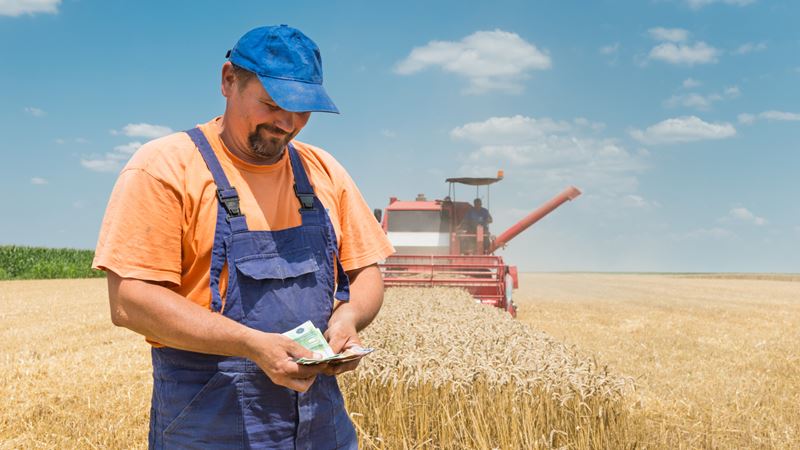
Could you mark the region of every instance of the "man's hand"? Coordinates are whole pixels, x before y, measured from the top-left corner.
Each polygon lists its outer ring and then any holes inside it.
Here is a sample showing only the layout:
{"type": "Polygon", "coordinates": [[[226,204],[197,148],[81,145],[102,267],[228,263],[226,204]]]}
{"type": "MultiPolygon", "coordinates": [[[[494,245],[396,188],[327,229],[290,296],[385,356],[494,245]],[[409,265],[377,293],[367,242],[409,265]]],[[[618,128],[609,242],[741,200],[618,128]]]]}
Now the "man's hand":
{"type": "Polygon", "coordinates": [[[329,369],[327,364],[305,366],[293,362],[299,357],[314,358],[315,354],[289,338],[280,334],[266,333],[252,329],[252,335],[248,343],[249,350],[247,357],[255,362],[275,384],[287,387],[298,392],[306,392],[312,385],[318,373],[328,373],[329,369]]]}
{"type": "MultiPolygon", "coordinates": [[[[336,321],[332,320],[328,328],[324,334],[324,336],[335,353],[339,353],[343,352],[348,348],[354,345],[362,345],[357,333],[355,325],[349,321],[345,320],[336,321]]],[[[328,363],[322,372],[328,375],[338,375],[356,369],[360,361],[360,358],[355,360],[341,363],[328,363]]]]}
{"type": "MultiPolygon", "coordinates": [[[[362,345],[354,324],[342,320],[340,321],[332,322],[324,335],[335,354],[343,352],[348,348],[354,345],[362,345]]],[[[324,369],[324,373],[328,375],[338,375],[356,369],[360,362],[360,358],[355,360],[341,363],[332,363],[327,365],[328,367],[324,369]]]]}

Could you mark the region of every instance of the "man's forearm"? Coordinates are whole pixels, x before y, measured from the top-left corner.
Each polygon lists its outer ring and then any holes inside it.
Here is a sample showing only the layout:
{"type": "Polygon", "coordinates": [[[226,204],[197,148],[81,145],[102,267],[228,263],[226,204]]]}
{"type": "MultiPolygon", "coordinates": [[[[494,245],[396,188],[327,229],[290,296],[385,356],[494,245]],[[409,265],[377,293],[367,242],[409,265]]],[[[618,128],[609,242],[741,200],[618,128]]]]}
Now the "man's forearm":
{"type": "Polygon", "coordinates": [[[347,272],[351,279],[350,292],[350,302],[339,304],[334,312],[330,321],[332,323],[343,320],[353,324],[358,332],[369,325],[378,313],[382,305],[384,292],[382,275],[377,265],[371,265],[357,271],[347,272]]]}
{"type": "MultiPolygon", "coordinates": [[[[108,281],[112,320],[115,324],[149,337],[160,343],[169,347],[210,354],[250,357],[253,350],[251,343],[256,340],[262,340],[263,334],[200,306],[167,288],[154,283],[131,279],[124,279],[109,270],[108,281]]],[[[330,324],[338,322],[352,326],[357,331],[364,329],[374,318],[380,309],[383,299],[383,280],[377,264],[349,273],[351,279],[351,301],[338,305],[330,320],[330,324]]]]}
{"type": "Polygon", "coordinates": [[[196,304],[166,288],[157,284],[134,279],[123,279],[109,271],[109,293],[112,319],[114,323],[150,337],[169,347],[203,353],[230,356],[242,356],[253,360],[274,383],[301,392],[308,391],[317,374],[330,370],[324,363],[317,366],[299,366],[295,360],[302,357],[314,357],[313,353],[288,337],[278,334],[262,332],[245,326],[196,304]]]}
{"type": "Polygon", "coordinates": [[[219,314],[213,313],[165,287],[153,283],[131,279],[124,279],[109,271],[108,280],[112,320],[116,325],[125,327],[151,338],[164,345],[175,348],[197,352],[230,356],[247,356],[249,352],[248,344],[251,340],[253,330],[219,314]]]}

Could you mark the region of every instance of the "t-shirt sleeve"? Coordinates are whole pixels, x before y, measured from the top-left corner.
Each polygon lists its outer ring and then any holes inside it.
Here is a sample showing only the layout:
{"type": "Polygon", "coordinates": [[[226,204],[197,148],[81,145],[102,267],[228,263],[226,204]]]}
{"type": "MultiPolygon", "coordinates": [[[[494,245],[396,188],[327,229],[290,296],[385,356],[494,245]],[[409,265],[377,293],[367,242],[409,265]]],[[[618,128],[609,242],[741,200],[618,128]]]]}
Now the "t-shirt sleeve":
{"type": "Polygon", "coordinates": [[[385,259],[395,251],[383,230],[370,209],[351,177],[343,168],[337,176],[340,187],[339,205],[340,209],[340,225],[341,231],[340,254],[342,265],[346,271],[362,268],[385,259]]]}
{"type": "Polygon", "coordinates": [[[124,278],[132,278],[150,281],[168,282],[181,285],[181,253],[182,213],[181,198],[178,191],[141,168],[128,168],[121,173],[112,192],[101,227],[92,268],[114,272],[124,278]]]}

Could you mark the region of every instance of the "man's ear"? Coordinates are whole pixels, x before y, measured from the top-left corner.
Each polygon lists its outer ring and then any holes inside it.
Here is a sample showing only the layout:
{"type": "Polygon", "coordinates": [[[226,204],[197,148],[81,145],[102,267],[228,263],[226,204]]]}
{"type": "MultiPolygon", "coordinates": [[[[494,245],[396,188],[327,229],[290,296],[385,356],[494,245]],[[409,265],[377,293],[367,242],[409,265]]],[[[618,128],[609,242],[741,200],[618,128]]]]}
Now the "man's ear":
{"type": "Polygon", "coordinates": [[[222,66],[221,87],[222,95],[227,98],[231,95],[233,91],[236,87],[237,80],[234,71],[232,63],[230,61],[226,61],[222,66]]]}

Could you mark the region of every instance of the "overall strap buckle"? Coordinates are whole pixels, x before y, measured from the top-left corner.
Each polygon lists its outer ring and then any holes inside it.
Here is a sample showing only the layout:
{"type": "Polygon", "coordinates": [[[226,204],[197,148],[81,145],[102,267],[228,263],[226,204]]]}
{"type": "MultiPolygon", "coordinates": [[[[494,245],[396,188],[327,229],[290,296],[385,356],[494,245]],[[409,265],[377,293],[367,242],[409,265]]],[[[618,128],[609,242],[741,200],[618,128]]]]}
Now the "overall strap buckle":
{"type": "Polygon", "coordinates": [[[306,211],[314,209],[314,197],[315,197],[314,193],[300,193],[296,184],[292,187],[294,187],[295,194],[299,200],[301,204],[301,211],[306,211]]]}
{"type": "Polygon", "coordinates": [[[217,198],[227,212],[227,221],[234,217],[242,216],[239,204],[239,199],[237,191],[233,186],[228,189],[217,189],[217,198]]]}

